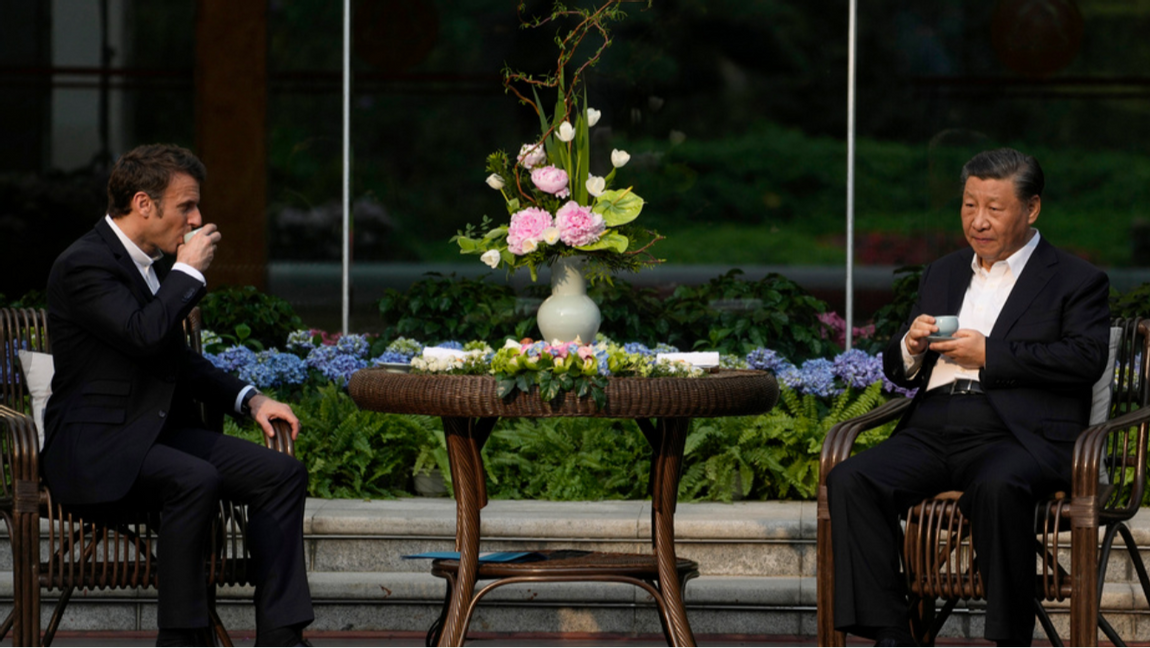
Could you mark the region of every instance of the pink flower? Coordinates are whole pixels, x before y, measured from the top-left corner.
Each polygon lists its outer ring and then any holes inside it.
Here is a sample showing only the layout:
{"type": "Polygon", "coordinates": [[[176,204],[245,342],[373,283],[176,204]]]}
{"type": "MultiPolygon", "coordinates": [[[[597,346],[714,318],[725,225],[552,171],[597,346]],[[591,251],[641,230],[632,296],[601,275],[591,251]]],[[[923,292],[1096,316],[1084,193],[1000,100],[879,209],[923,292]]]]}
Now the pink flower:
{"type": "Polygon", "coordinates": [[[517,159],[520,164],[527,168],[535,168],[547,161],[545,150],[543,144],[523,144],[517,159]]]}
{"type": "Polygon", "coordinates": [[[559,358],[566,358],[568,355],[568,350],[567,346],[562,344],[557,346],[548,346],[546,350],[548,352],[554,357],[559,358]]]}
{"type": "Polygon", "coordinates": [[[533,169],[531,173],[531,178],[536,187],[544,192],[561,197],[568,195],[568,178],[567,173],[563,170],[549,165],[547,166],[533,169]]]}
{"type": "Polygon", "coordinates": [[[585,345],[578,348],[578,355],[581,359],[586,360],[593,358],[595,352],[594,347],[589,345],[585,345]]]}
{"type": "Polygon", "coordinates": [[[575,201],[569,201],[557,211],[555,224],[560,232],[560,240],[570,246],[579,246],[588,245],[599,240],[605,229],[605,223],[601,215],[593,212],[591,208],[578,205],[575,201]]]}
{"type": "Polygon", "coordinates": [[[514,254],[519,255],[527,254],[535,249],[545,230],[553,225],[553,220],[550,213],[542,209],[532,207],[518,211],[511,217],[507,236],[508,250],[514,254]]]}

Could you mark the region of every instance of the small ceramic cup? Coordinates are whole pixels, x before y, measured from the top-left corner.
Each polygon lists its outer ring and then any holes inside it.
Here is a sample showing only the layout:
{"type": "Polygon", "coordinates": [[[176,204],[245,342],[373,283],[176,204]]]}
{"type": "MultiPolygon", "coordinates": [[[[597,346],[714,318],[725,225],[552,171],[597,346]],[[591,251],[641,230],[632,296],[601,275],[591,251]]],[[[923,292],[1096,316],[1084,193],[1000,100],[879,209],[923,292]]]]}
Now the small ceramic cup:
{"type": "Polygon", "coordinates": [[[191,239],[199,233],[202,228],[198,228],[191,231],[184,236],[185,243],[189,243],[191,239]]]}
{"type": "Polygon", "coordinates": [[[950,337],[959,329],[959,321],[957,316],[950,315],[935,316],[935,325],[939,328],[937,335],[950,337]]]}

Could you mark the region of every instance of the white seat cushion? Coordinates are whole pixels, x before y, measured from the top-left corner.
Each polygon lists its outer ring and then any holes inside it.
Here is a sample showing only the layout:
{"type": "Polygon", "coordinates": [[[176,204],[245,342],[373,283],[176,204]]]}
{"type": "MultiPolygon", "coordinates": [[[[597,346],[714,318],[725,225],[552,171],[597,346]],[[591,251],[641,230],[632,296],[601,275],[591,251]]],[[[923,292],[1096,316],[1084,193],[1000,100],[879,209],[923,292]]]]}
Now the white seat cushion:
{"type": "Polygon", "coordinates": [[[27,383],[27,387],[32,399],[33,418],[37,429],[41,448],[43,447],[45,430],[43,419],[47,401],[51,394],[51,383],[54,372],[53,358],[50,354],[23,350],[19,350],[18,354],[27,383]]]}

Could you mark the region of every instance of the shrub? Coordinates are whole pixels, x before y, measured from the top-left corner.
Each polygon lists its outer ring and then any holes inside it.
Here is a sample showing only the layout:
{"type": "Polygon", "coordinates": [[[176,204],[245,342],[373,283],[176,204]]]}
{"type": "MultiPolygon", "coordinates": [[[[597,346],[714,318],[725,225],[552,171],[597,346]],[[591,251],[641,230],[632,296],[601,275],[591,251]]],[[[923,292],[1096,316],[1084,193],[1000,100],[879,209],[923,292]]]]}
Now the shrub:
{"type": "Polygon", "coordinates": [[[483,279],[469,279],[429,272],[427,278],[413,283],[405,293],[389,288],[379,302],[379,311],[385,323],[384,338],[411,337],[433,343],[448,340],[489,340],[510,337],[520,338],[535,327],[534,313],[529,316],[516,312],[516,295],[510,287],[489,282],[483,279]]]}
{"type": "MultiPolygon", "coordinates": [[[[205,328],[214,332],[222,338],[221,348],[227,344],[242,344],[258,351],[283,345],[289,334],[295,330],[302,328],[302,322],[288,302],[281,298],[262,293],[252,286],[238,287],[224,287],[208,293],[200,303],[205,328]]],[[[214,352],[220,348],[208,349],[214,352]]]]}

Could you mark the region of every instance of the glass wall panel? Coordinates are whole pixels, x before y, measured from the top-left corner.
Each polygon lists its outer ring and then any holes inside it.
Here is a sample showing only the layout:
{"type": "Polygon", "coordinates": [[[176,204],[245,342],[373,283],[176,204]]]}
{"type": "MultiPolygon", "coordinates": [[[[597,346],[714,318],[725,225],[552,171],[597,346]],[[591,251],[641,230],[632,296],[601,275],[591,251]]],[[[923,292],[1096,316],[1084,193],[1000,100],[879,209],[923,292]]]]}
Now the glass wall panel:
{"type": "Polygon", "coordinates": [[[193,146],[194,0],[55,0],[38,2],[0,1],[0,137],[4,152],[0,160],[0,293],[13,300],[31,291],[43,291],[51,263],[70,242],[88,230],[105,211],[106,168],[115,157],[139,142],[164,141],[193,146]]]}
{"type": "Polygon", "coordinates": [[[1150,25],[1150,3],[1095,0],[1000,0],[995,3],[971,3],[954,0],[895,0],[861,3],[859,62],[859,242],[857,252],[860,263],[893,265],[924,262],[965,244],[959,223],[959,171],[966,158],[983,149],[1009,145],[1038,157],[1048,179],[1038,228],[1050,241],[1109,269],[1115,286],[1128,287],[1138,274],[1128,269],[1146,265],[1147,204],[1150,197],[1150,158],[1146,144],[1150,135],[1150,78],[1145,75],[1150,25]]]}
{"type": "MultiPolygon", "coordinates": [[[[769,265],[826,265],[837,269],[832,289],[841,301],[845,195],[846,4],[814,8],[773,0],[686,1],[624,4],[629,18],[613,26],[611,46],[585,78],[588,103],[603,112],[602,121],[592,130],[593,174],[607,174],[611,149],[626,149],[633,158],[618,178],[647,201],[641,220],[667,237],[654,248],[666,266],[622,279],[649,285],[705,281],[736,266],[761,276],[769,265]]],[[[386,286],[403,287],[429,269],[471,276],[486,274],[476,257],[462,257],[448,238],[470,223],[508,218],[502,199],[486,185],[485,157],[498,149],[513,153],[539,136],[539,117],[503,90],[500,73],[504,66],[538,75],[556,67],[555,25],[524,30],[512,2],[501,0],[413,0],[354,2],[352,115],[354,231],[354,319],[363,323],[386,286]]],[[[271,92],[269,100],[271,288],[296,293],[297,307],[322,309],[338,295],[339,221],[340,10],[320,0],[286,0],[269,4],[271,92]]],[[[524,17],[544,15],[551,2],[528,2],[524,17]]],[[[555,93],[543,92],[540,100],[550,113],[555,93]]],[[[583,61],[591,50],[590,38],[575,58],[583,61]]]]}

